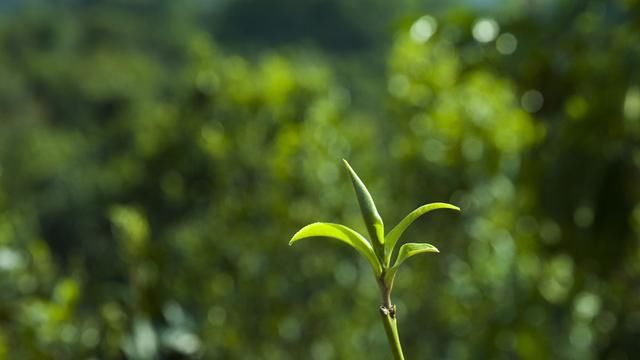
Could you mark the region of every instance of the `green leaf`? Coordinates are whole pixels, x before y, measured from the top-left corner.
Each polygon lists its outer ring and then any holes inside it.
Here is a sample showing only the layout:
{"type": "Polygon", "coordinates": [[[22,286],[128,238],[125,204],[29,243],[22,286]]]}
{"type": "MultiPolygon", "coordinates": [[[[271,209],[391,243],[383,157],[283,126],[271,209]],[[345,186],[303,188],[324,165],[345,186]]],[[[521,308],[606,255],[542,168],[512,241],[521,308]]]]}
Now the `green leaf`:
{"type": "Polygon", "coordinates": [[[408,226],[414,222],[419,217],[428,212],[439,209],[451,209],[460,211],[459,207],[446,203],[432,203],[430,204],[424,205],[416,209],[409,214],[387,234],[385,241],[385,263],[389,265],[393,251],[397,242],[408,226]]]}
{"type": "Polygon", "coordinates": [[[343,159],[343,162],[348,171],[351,178],[364,221],[371,238],[375,240],[376,245],[375,246],[381,250],[384,243],[384,227],[382,219],[377,210],[374,202],[369,192],[364,184],[346,160],[343,159]]]}
{"type": "Polygon", "coordinates": [[[376,256],[371,244],[359,233],[341,224],[325,223],[318,222],[306,226],[299,230],[292,238],[288,244],[291,245],[299,240],[314,237],[324,237],[336,239],[345,243],[351,246],[365,256],[370,263],[376,276],[380,275],[382,271],[381,265],[376,256]]]}
{"type": "Polygon", "coordinates": [[[424,243],[407,243],[400,247],[399,253],[395,263],[394,268],[398,266],[408,258],[414,255],[422,253],[439,253],[439,250],[434,246],[430,244],[424,243]]]}
{"type": "Polygon", "coordinates": [[[439,253],[439,250],[434,246],[430,244],[422,243],[407,243],[400,247],[399,253],[394,265],[390,268],[385,276],[385,280],[387,284],[392,283],[394,277],[400,265],[407,259],[412,256],[423,253],[439,253]]]}

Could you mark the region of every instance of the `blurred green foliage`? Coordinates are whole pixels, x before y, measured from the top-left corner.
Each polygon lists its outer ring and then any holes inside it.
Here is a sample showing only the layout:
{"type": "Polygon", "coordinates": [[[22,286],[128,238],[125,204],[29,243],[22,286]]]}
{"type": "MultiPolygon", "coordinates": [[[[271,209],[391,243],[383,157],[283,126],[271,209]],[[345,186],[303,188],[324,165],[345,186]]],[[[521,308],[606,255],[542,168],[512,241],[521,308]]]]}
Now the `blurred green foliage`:
{"type": "Polygon", "coordinates": [[[347,248],[318,242],[303,250],[287,247],[287,241],[299,226],[317,220],[345,222],[365,231],[339,160],[347,157],[367,183],[383,216],[393,223],[424,202],[448,201],[464,209],[461,217],[435,215],[417,222],[405,238],[434,243],[441,255],[411,260],[396,284],[402,338],[407,358],[632,359],[640,350],[640,116],[640,4],[636,1],[455,1],[451,3],[326,1],[130,1],[118,0],[14,1],[0,1],[0,359],[130,358],[307,359],[389,358],[383,330],[376,317],[378,294],[367,265],[347,248]]]}

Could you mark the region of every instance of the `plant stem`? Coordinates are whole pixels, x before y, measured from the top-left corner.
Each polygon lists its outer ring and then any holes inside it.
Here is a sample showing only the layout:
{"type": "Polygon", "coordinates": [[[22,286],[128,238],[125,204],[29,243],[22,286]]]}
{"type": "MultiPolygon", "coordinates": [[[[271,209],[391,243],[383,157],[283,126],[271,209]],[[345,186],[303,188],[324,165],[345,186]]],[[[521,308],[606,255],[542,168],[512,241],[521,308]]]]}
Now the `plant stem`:
{"type": "Polygon", "coordinates": [[[380,307],[380,311],[389,343],[395,360],[404,360],[404,358],[397,328],[397,323],[395,315],[395,306],[390,312],[384,305],[380,307]]]}
{"type": "Polygon", "coordinates": [[[395,360],[404,360],[404,357],[397,328],[396,309],[395,305],[392,305],[391,300],[391,291],[393,284],[393,277],[387,285],[384,272],[379,280],[379,284],[381,292],[383,303],[380,307],[380,312],[383,322],[388,340],[395,360]]]}

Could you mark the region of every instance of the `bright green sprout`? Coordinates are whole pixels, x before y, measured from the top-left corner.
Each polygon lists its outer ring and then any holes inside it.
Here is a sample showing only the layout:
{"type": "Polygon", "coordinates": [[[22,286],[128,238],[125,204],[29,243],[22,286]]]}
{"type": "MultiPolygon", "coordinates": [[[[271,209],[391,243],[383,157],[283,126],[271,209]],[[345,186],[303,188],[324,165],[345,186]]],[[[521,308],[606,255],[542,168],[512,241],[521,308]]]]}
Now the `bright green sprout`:
{"type": "Polygon", "coordinates": [[[305,226],[296,233],[289,242],[289,246],[301,239],[317,237],[324,237],[339,240],[349,245],[365,256],[371,266],[380,288],[383,302],[380,311],[392,352],[396,360],[404,360],[403,354],[397,330],[396,315],[396,308],[391,302],[391,293],[395,276],[399,267],[405,260],[414,255],[424,253],[435,253],[440,252],[434,245],[423,243],[407,243],[401,246],[393,264],[391,266],[394,251],[399,239],[409,225],[422,215],[433,210],[442,209],[451,209],[461,211],[458,207],[445,203],[433,203],[421,206],[409,214],[385,236],[384,225],[371,196],[364,184],[346,160],[342,160],[351,178],[356,195],[371,241],[355,231],[341,224],[325,223],[318,222],[305,226]]]}

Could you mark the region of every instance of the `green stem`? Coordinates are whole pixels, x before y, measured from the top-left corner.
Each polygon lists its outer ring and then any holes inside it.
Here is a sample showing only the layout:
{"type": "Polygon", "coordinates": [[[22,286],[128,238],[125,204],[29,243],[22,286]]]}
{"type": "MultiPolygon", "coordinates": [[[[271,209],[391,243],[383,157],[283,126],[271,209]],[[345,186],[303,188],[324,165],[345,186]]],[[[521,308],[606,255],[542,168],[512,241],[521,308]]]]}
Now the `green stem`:
{"type": "Polygon", "coordinates": [[[391,305],[391,290],[393,286],[393,276],[387,282],[384,271],[379,280],[380,287],[383,303],[379,309],[383,322],[388,340],[395,360],[404,360],[404,357],[397,328],[396,309],[395,305],[391,305]]]}
{"type": "Polygon", "coordinates": [[[395,305],[390,312],[384,305],[380,307],[380,312],[384,325],[388,340],[395,360],[404,360],[404,358],[397,328],[397,321],[395,315],[395,305]]]}

